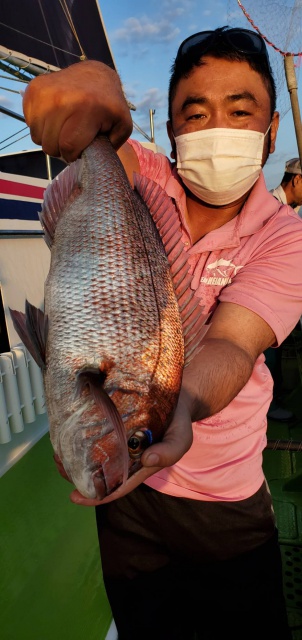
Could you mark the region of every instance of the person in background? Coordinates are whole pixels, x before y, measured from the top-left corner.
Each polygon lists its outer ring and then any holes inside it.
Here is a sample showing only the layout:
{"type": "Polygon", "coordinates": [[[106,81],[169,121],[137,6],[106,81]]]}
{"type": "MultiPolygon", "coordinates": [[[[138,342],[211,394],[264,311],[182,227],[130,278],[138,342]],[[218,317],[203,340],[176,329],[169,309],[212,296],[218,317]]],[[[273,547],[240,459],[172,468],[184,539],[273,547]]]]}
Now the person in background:
{"type": "MultiPolygon", "coordinates": [[[[264,353],[266,359],[266,363],[272,375],[274,381],[273,398],[268,411],[268,418],[283,422],[291,421],[294,417],[293,412],[283,406],[282,407],[283,383],[282,358],[283,350],[283,343],[279,347],[267,349],[264,353]]],[[[280,185],[271,191],[272,194],[279,202],[290,205],[298,214],[302,203],[302,177],[301,166],[299,158],[293,158],[285,162],[285,171],[280,185]]]]}
{"type": "Polygon", "coordinates": [[[302,177],[301,164],[299,158],[293,158],[285,162],[285,171],[280,185],[271,191],[274,197],[281,203],[290,205],[296,212],[299,212],[302,202],[302,177]]]}
{"type": "MultiPolygon", "coordinates": [[[[202,350],[184,370],[181,390],[175,413],[162,442],[150,446],[142,455],[143,467],[104,501],[86,499],[75,490],[70,497],[75,504],[95,505],[104,581],[120,640],[220,640],[226,636],[236,640],[291,640],[283,591],[282,564],[272,500],[262,468],[262,455],[266,446],[267,412],[271,401],[273,381],[264,361],[263,350],[284,340],[296,324],[302,312],[302,274],[301,270],[302,222],[290,208],[277,202],[266,188],[262,168],[275,146],[278,125],[275,86],[264,40],[252,30],[222,27],[212,31],[202,31],[187,38],[179,47],[170,75],[168,125],[172,163],[165,155],[155,154],[130,137],[132,129],[131,117],[118,75],[100,62],[86,60],[61,71],[33,79],[24,93],[24,113],[34,142],[41,145],[46,153],[74,161],[99,132],[107,135],[116,149],[132,183],[134,170],[159,184],[172,199],[171,224],[181,224],[184,255],[192,275],[192,287],[210,319],[202,350]]],[[[63,467],[57,459],[58,470],[66,477],[63,467]]]]}

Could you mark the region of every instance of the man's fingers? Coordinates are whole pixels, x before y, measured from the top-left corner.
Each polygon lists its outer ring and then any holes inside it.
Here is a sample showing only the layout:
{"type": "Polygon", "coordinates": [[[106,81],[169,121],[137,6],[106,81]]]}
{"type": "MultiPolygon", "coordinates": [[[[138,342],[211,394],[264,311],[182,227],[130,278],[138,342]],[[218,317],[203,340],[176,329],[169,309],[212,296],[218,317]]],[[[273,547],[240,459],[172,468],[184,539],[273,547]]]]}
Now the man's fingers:
{"type": "Polygon", "coordinates": [[[154,445],[143,453],[142,460],[144,467],[149,468],[154,466],[165,467],[173,466],[186,452],[190,448],[192,441],[192,437],[181,439],[180,434],[175,437],[172,435],[162,442],[154,445]]]}
{"type": "Polygon", "coordinates": [[[193,436],[191,419],[187,408],[185,404],[179,402],[176,409],[174,417],[162,441],[153,445],[144,452],[141,459],[143,465],[147,468],[157,465],[161,467],[169,467],[176,463],[188,450],[192,443],[193,436]]]}
{"type": "Polygon", "coordinates": [[[74,490],[70,495],[70,500],[75,504],[83,506],[96,506],[102,503],[99,500],[87,498],[83,496],[82,495],[78,490],[74,490]]]}
{"type": "MultiPolygon", "coordinates": [[[[57,155],[69,163],[75,161],[81,154],[84,149],[91,143],[98,133],[98,123],[95,125],[93,120],[89,120],[86,116],[80,119],[78,115],[70,115],[58,129],[56,136],[54,137],[50,128],[45,127],[43,134],[43,150],[47,152],[46,150],[51,148],[54,140],[57,140],[57,155]]],[[[49,155],[53,155],[53,154],[48,151],[49,155]]]]}
{"type": "Polygon", "coordinates": [[[76,160],[99,132],[108,136],[116,150],[131,136],[133,125],[129,108],[125,99],[118,75],[106,65],[95,61],[87,61],[72,65],[63,70],[35,78],[29,84],[23,96],[23,109],[26,122],[30,128],[31,136],[35,144],[42,146],[44,152],[51,156],[64,158],[68,163],[76,160]]]}
{"type": "Polygon", "coordinates": [[[126,495],[134,489],[152,475],[156,472],[160,470],[160,467],[152,467],[146,468],[144,467],[131,476],[123,485],[122,485],[116,489],[113,493],[101,500],[86,498],[83,496],[76,490],[73,491],[70,496],[70,500],[75,504],[85,506],[95,506],[113,501],[118,499],[126,495]]]}

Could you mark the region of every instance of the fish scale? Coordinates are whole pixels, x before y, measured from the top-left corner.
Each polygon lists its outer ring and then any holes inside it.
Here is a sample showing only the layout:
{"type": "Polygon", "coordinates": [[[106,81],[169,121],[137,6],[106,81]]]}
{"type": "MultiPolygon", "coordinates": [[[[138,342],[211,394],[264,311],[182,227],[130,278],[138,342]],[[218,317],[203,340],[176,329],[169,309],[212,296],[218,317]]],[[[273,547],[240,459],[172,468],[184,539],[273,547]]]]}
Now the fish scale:
{"type": "Polygon", "coordinates": [[[106,137],[100,135],[84,152],[81,158],[63,171],[46,190],[40,219],[51,254],[50,268],[45,285],[45,314],[48,320],[47,332],[44,315],[27,303],[26,315],[11,311],[16,329],[32,354],[42,364],[51,441],[55,452],[60,458],[69,477],[84,496],[99,499],[111,493],[141,466],[140,457],[146,446],[161,439],[171,420],[177,402],[185,359],[185,341],[193,338],[192,351],[200,345],[206,319],[190,287],[180,230],[175,223],[175,209],[172,201],[158,185],[147,183],[148,192],[152,197],[149,210],[137,190],[145,191],[146,184],[142,183],[135,192],[131,187],[119,158],[106,137]],[[163,224],[165,242],[169,246],[170,264],[160,234],[152,217],[152,211],[163,224]],[[194,315],[195,334],[188,336],[188,330],[183,331],[182,314],[186,327],[194,315]],[[41,335],[40,355],[33,346],[31,334],[41,335]],[[173,270],[177,281],[177,295],[173,283],[173,270]],[[180,314],[177,296],[182,299],[182,310],[180,314]]]}

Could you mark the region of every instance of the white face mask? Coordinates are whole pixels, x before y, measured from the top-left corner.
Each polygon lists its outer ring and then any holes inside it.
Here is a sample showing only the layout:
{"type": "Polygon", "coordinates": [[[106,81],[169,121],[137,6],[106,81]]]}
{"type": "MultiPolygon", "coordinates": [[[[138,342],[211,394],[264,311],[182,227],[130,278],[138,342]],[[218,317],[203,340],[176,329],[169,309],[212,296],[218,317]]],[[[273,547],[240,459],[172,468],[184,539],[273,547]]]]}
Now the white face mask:
{"type": "Polygon", "coordinates": [[[249,191],[259,177],[262,167],[262,160],[265,134],[270,130],[270,125],[266,133],[249,130],[222,128],[214,128],[180,135],[175,138],[177,153],[177,170],[183,181],[190,191],[205,202],[214,205],[225,205],[233,202],[249,191]]]}

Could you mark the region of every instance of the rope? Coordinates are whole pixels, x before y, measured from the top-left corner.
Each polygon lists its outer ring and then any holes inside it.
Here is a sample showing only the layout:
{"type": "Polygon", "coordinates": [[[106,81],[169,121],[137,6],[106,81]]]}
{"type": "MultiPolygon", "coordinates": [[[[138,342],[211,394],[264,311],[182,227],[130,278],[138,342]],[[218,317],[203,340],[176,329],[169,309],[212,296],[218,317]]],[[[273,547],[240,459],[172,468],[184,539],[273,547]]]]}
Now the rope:
{"type": "Polygon", "coordinates": [[[67,5],[67,4],[66,0],[59,0],[60,3],[63,11],[68,22],[75,39],[77,41],[81,54],[80,59],[83,60],[87,59],[87,56],[86,56],[81,44],[76,30],[73,22],[71,14],[67,5]]]}
{"type": "MultiPolygon", "coordinates": [[[[33,36],[31,36],[24,32],[14,28],[0,21],[0,25],[5,27],[5,28],[20,34],[24,36],[44,45],[55,49],[64,53],[66,53],[73,56],[78,59],[79,57],[78,55],[74,54],[67,50],[49,43],[38,38],[33,36]]],[[[8,56],[12,55],[12,52],[8,52],[8,56]]],[[[31,64],[31,58],[30,60],[29,58],[30,62],[31,64]]]]}
{"type": "Polygon", "coordinates": [[[296,53],[290,52],[286,52],[280,49],[265,36],[256,25],[253,21],[251,17],[248,13],[244,7],[241,2],[241,0],[237,0],[239,6],[242,10],[245,16],[253,27],[265,41],[268,45],[272,47],[279,53],[284,56],[296,56],[301,57],[302,55],[302,51],[296,53]]]}
{"type": "MultiPolygon", "coordinates": [[[[13,142],[10,143],[4,146],[0,147],[0,151],[1,151],[6,148],[18,142],[26,137],[30,135],[30,133],[29,133],[22,136],[13,142]]],[[[16,134],[18,133],[14,134],[14,135],[18,135],[16,134]]]]}

